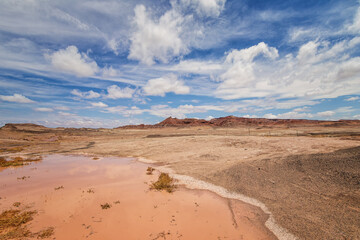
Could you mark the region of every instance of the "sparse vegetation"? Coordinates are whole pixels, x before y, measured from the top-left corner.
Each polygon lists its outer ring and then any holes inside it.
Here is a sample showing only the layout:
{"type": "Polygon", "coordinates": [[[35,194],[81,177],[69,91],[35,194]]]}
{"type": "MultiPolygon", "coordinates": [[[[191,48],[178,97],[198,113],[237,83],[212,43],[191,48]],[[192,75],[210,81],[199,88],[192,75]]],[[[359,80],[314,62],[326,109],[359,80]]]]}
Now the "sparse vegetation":
{"type": "Polygon", "coordinates": [[[106,204],[101,204],[101,208],[104,209],[112,208],[110,207],[112,206],[108,203],[104,203],[106,204]]]}
{"type": "Polygon", "coordinates": [[[21,166],[29,164],[30,162],[41,161],[42,159],[42,157],[40,156],[37,157],[24,159],[23,157],[17,156],[18,157],[14,157],[10,160],[8,160],[4,157],[0,157],[0,167],[19,166],[21,166]]]}
{"type": "Polygon", "coordinates": [[[30,178],[30,176],[22,176],[24,177],[19,177],[16,179],[20,180],[24,180],[28,178],[30,178]]]}
{"type": "MultiPolygon", "coordinates": [[[[14,239],[35,238],[42,238],[40,239],[49,238],[54,232],[54,228],[50,227],[44,230],[42,230],[36,233],[33,233],[24,225],[33,220],[33,216],[38,212],[36,211],[26,211],[22,212],[19,210],[6,210],[1,213],[0,218],[0,240],[14,239]]],[[[17,202],[13,205],[17,207],[20,205],[20,202],[17,202]]]]}
{"type": "Polygon", "coordinates": [[[87,193],[95,193],[93,189],[92,190],[91,188],[87,190],[87,193]]]}
{"type": "Polygon", "coordinates": [[[62,186],[58,186],[60,187],[55,187],[54,190],[58,190],[63,189],[65,188],[62,186]]]}
{"type": "Polygon", "coordinates": [[[47,227],[49,228],[39,231],[36,235],[38,236],[36,237],[42,239],[51,237],[54,233],[54,228],[52,227],[47,227]]]}
{"type": "Polygon", "coordinates": [[[146,171],[147,176],[148,175],[152,175],[152,174],[155,169],[151,167],[148,167],[146,171]]]}
{"type": "Polygon", "coordinates": [[[95,160],[99,160],[99,157],[94,157],[91,159],[95,160]]]}
{"type": "Polygon", "coordinates": [[[36,211],[28,211],[22,212],[19,210],[6,210],[1,213],[0,218],[0,238],[1,240],[10,239],[21,239],[25,237],[29,237],[32,235],[30,231],[24,226],[23,225],[27,223],[33,219],[33,215],[36,214],[36,211]]]}
{"type": "Polygon", "coordinates": [[[113,203],[115,204],[120,204],[120,201],[118,200],[113,203]]]}
{"type": "Polygon", "coordinates": [[[20,202],[16,202],[14,203],[13,204],[14,207],[18,207],[22,204],[20,202]]]}
{"type": "Polygon", "coordinates": [[[176,187],[174,183],[174,179],[173,178],[168,175],[170,174],[165,173],[161,173],[159,176],[158,180],[150,185],[150,189],[163,190],[165,190],[170,193],[173,192],[176,187]]]}

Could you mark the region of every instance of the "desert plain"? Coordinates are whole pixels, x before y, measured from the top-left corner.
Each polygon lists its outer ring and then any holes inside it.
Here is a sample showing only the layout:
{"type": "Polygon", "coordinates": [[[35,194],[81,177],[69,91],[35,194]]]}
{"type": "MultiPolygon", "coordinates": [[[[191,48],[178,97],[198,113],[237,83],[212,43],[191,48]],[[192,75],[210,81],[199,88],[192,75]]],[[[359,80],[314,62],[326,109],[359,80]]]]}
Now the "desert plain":
{"type": "MultiPolygon", "coordinates": [[[[240,194],[259,201],[265,205],[269,212],[263,212],[260,207],[232,199],[225,199],[210,191],[195,194],[208,196],[211,201],[219,201],[219,208],[230,209],[232,221],[228,225],[242,230],[244,235],[231,235],[227,238],[222,238],[215,234],[206,239],[274,239],[291,237],[301,239],[360,239],[360,124],[356,121],[345,123],[303,124],[302,123],[270,125],[253,124],[233,126],[214,126],[203,124],[175,124],[171,123],[156,127],[136,126],[108,129],[48,128],[32,124],[8,124],[0,129],[0,156],[10,159],[15,157],[28,158],[40,156],[48,157],[59,156],[73,158],[78,155],[98,159],[118,157],[133,159],[144,165],[136,170],[142,181],[154,181],[162,169],[167,169],[171,173],[190,177],[225,189],[231,193],[240,194]],[[284,229],[289,235],[274,234],[265,224],[269,217],[273,218],[278,226],[284,229]],[[146,179],[145,168],[151,166],[158,170],[150,179],[146,179]]],[[[0,209],[4,211],[16,200],[3,183],[1,189],[0,209]]],[[[168,235],[164,231],[142,239],[201,239],[201,237],[190,237],[179,232],[168,235]]],[[[104,191],[101,196],[108,196],[112,204],[110,216],[116,216],[116,203],[115,190],[108,186],[95,191],[104,191]]],[[[185,195],[188,190],[179,183],[179,187],[172,193],[161,192],[164,201],[185,195]]],[[[31,226],[36,229],[36,220],[43,219],[48,223],[52,223],[40,214],[31,226]]],[[[106,227],[111,232],[111,225],[120,235],[118,225],[109,223],[106,227]]],[[[101,239],[100,235],[85,235],[79,237],[94,239],[101,239]]],[[[59,235],[59,229],[54,229],[56,239],[71,238],[59,235]]],[[[90,184],[83,180],[82,191],[87,191],[90,184]]],[[[191,222],[192,216],[187,218],[182,215],[184,224],[191,222]]],[[[40,163],[31,163],[28,167],[41,166],[40,163]]],[[[189,211],[195,211],[197,206],[188,206],[189,211]]],[[[8,167],[1,167],[0,172],[8,171],[8,167]]],[[[148,191],[147,185],[142,185],[143,191],[148,191]]],[[[77,223],[81,224],[81,216],[78,216],[77,223]]],[[[42,208],[37,203],[32,208],[42,208]]],[[[82,231],[89,230],[85,224],[82,231]]],[[[55,187],[61,183],[54,183],[51,187],[55,187]]],[[[201,206],[206,204],[207,200],[203,200],[201,206]]],[[[98,206],[102,201],[95,200],[98,206]]],[[[217,216],[215,212],[209,219],[217,216]]],[[[70,195],[77,195],[68,190],[70,195]]],[[[51,207],[56,208],[55,202],[51,207]]],[[[80,194],[78,201],[82,201],[80,194]]],[[[139,208],[133,206],[134,211],[139,208]]]]}

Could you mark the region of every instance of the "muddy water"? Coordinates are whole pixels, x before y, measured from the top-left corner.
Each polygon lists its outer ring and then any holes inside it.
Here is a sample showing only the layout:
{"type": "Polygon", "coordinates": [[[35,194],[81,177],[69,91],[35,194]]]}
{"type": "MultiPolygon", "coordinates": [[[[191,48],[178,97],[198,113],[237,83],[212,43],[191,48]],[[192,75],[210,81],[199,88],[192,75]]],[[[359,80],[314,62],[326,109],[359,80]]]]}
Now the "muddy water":
{"type": "Polygon", "coordinates": [[[29,229],[34,232],[49,226],[56,228],[54,238],[59,239],[188,239],[274,239],[273,235],[263,226],[267,218],[256,208],[238,201],[224,199],[211,192],[202,190],[189,190],[180,186],[174,193],[149,191],[149,183],[156,180],[159,173],[155,172],[151,175],[146,175],[147,164],[139,163],[133,159],[105,158],[94,160],[90,157],[53,155],[45,157],[43,161],[22,167],[3,169],[0,173],[0,211],[13,208],[13,202],[21,202],[21,209],[28,208],[39,212],[30,224],[29,229]],[[100,206],[107,203],[112,207],[103,210],[100,206]]]}

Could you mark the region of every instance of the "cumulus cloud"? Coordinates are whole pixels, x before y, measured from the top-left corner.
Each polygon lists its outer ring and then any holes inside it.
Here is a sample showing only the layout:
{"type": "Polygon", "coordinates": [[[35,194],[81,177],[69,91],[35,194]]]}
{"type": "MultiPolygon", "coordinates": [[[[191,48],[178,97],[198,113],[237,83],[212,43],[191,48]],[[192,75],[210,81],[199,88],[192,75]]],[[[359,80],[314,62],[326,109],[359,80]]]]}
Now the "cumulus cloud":
{"type": "Polygon", "coordinates": [[[67,73],[74,74],[79,77],[89,77],[95,75],[99,70],[97,63],[93,60],[85,53],[80,53],[76,46],[71,45],[65,49],[61,49],[51,54],[45,56],[50,59],[51,63],[55,68],[59,70],[67,73]]]}
{"type": "Polygon", "coordinates": [[[8,96],[4,95],[0,95],[0,99],[3,101],[11,102],[22,103],[33,103],[34,101],[20,94],[15,94],[8,96]]]}
{"type": "Polygon", "coordinates": [[[357,94],[360,87],[360,82],[358,81],[360,74],[360,57],[351,57],[351,53],[355,47],[360,43],[356,37],[351,39],[338,42],[332,45],[326,41],[311,41],[302,45],[296,55],[288,54],[278,59],[277,49],[268,47],[264,42],[249,48],[240,50],[233,50],[228,54],[224,63],[224,73],[220,75],[219,79],[220,83],[215,92],[215,96],[224,99],[233,99],[251,97],[301,98],[309,99],[332,98],[344,95],[357,94]],[[266,58],[259,58],[260,54],[264,55],[266,58]]]}
{"type": "Polygon", "coordinates": [[[142,63],[149,65],[154,64],[156,60],[166,63],[173,57],[186,53],[188,50],[180,37],[181,29],[182,31],[181,25],[184,20],[182,16],[175,10],[169,10],[157,20],[152,20],[144,5],[137,5],[135,8],[135,15],[134,20],[137,30],[132,34],[131,40],[130,53],[128,57],[129,59],[138,60],[142,63]]]}
{"type": "Polygon", "coordinates": [[[111,99],[128,98],[132,98],[133,94],[135,93],[135,89],[132,89],[128,87],[124,88],[120,88],[120,87],[116,85],[113,85],[109,87],[108,86],[107,91],[108,93],[106,97],[111,99]]]}
{"type": "Polygon", "coordinates": [[[248,115],[244,115],[241,117],[248,118],[258,118],[258,116],[256,115],[252,115],[246,114],[248,115]]]}
{"type": "MultiPolygon", "coordinates": [[[[254,58],[261,54],[265,57],[272,59],[278,58],[278,52],[276,48],[270,47],[262,42],[258,44],[249,48],[238,50],[234,50],[229,53],[226,57],[225,61],[225,65],[226,71],[220,77],[221,83],[215,93],[219,97],[225,99],[233,99],[240,98],[251,97],[256,94],[251,89],[256,87],[256,79],[257,81],[256,71],[258,71],[254,58]]],[[[256,92],[257,97],[263,97],[268,95],[268,91],[265,90],[256,92]]]]}
{"type": "Polygon", "coordinates": [[[190,88],[187,86],[185,86],[183,82],[177,79],[178,78],[174,75],[168,75],[170,76],[162,77],[163,78],[150,79],[147,83],[143,88],[144,91],[146,95],[159,96],[165,96],[165,94],[169,92],[173,92],[176,94],[187,94],[190,92],[190,88]]]}
{"type": "Polygon", "coordinates": [[[115,69],[111,66],[110,67],[106,67],[102,69],[102,76],[107,77],[114,77],[119,75],[119,71],[115,69]]]}
{"type": "Polygon", "coordinates": [[[313,114],[309,113],[303,113],[296,111],[291,111],[289,112],[283,113],[275,115],[271,113],[266,114],[263,116],[264,118],[273,119],[306,119],[313,118],[314,116],[313,114]]]}
{"type": "Polygon", "coordinates": [[[269,114],[263,114],[265,115],[262,117],[266,118],[271,119],[276,119],[277,117],[277,116],[271,113],[267,113],[269,114]]]}
{"type": "Polygon", "coordinates": [[[334,115],[336,113],[333,111],[322,111],[324,112],[319,112],[318,111],[317,116],[322,117],[330,117],[334,115]]]}
{"type": "Polygon", "coordinates": [[[108,105],[102,102],[95,102],[90,104],[94,107],[104,108],[109,106],[108,105]]]}
{"type": "Polygon", "coordinates": [[[71,95],[72,94],[79,97],[88,99],[99,98],[101,95],[98,93],[91,90],[87,92],[82,92],[76,89],[74,89],[71,91],[71,95]]]}
{"type": "Polygon", "coordinates": [[[41,107],[37,108],[36,108],[33,110],[40,112],[51,112],[55,111],[51,108],[41,107]]]}

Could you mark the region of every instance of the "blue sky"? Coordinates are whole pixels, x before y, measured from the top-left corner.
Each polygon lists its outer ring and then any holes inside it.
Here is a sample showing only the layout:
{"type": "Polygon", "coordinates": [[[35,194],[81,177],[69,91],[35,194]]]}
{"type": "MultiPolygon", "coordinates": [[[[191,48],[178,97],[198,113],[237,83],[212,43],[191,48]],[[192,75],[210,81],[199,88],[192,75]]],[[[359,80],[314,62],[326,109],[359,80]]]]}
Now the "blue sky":
{"type": "Polygon", "coordinates": [[[178,0],[137,1],[133,0],[106,1],[86,0],[81,1],[59,0],[1,0],[0,5],[0,125],[10,122],[30,122],[52,127],[114,127],[127,124],[156,123],[170,116],[181,118],[187,117],[208,119],[230,115],[250,117],[318,119],[360,119],[360,1],[304,1],[178,0]]]}

